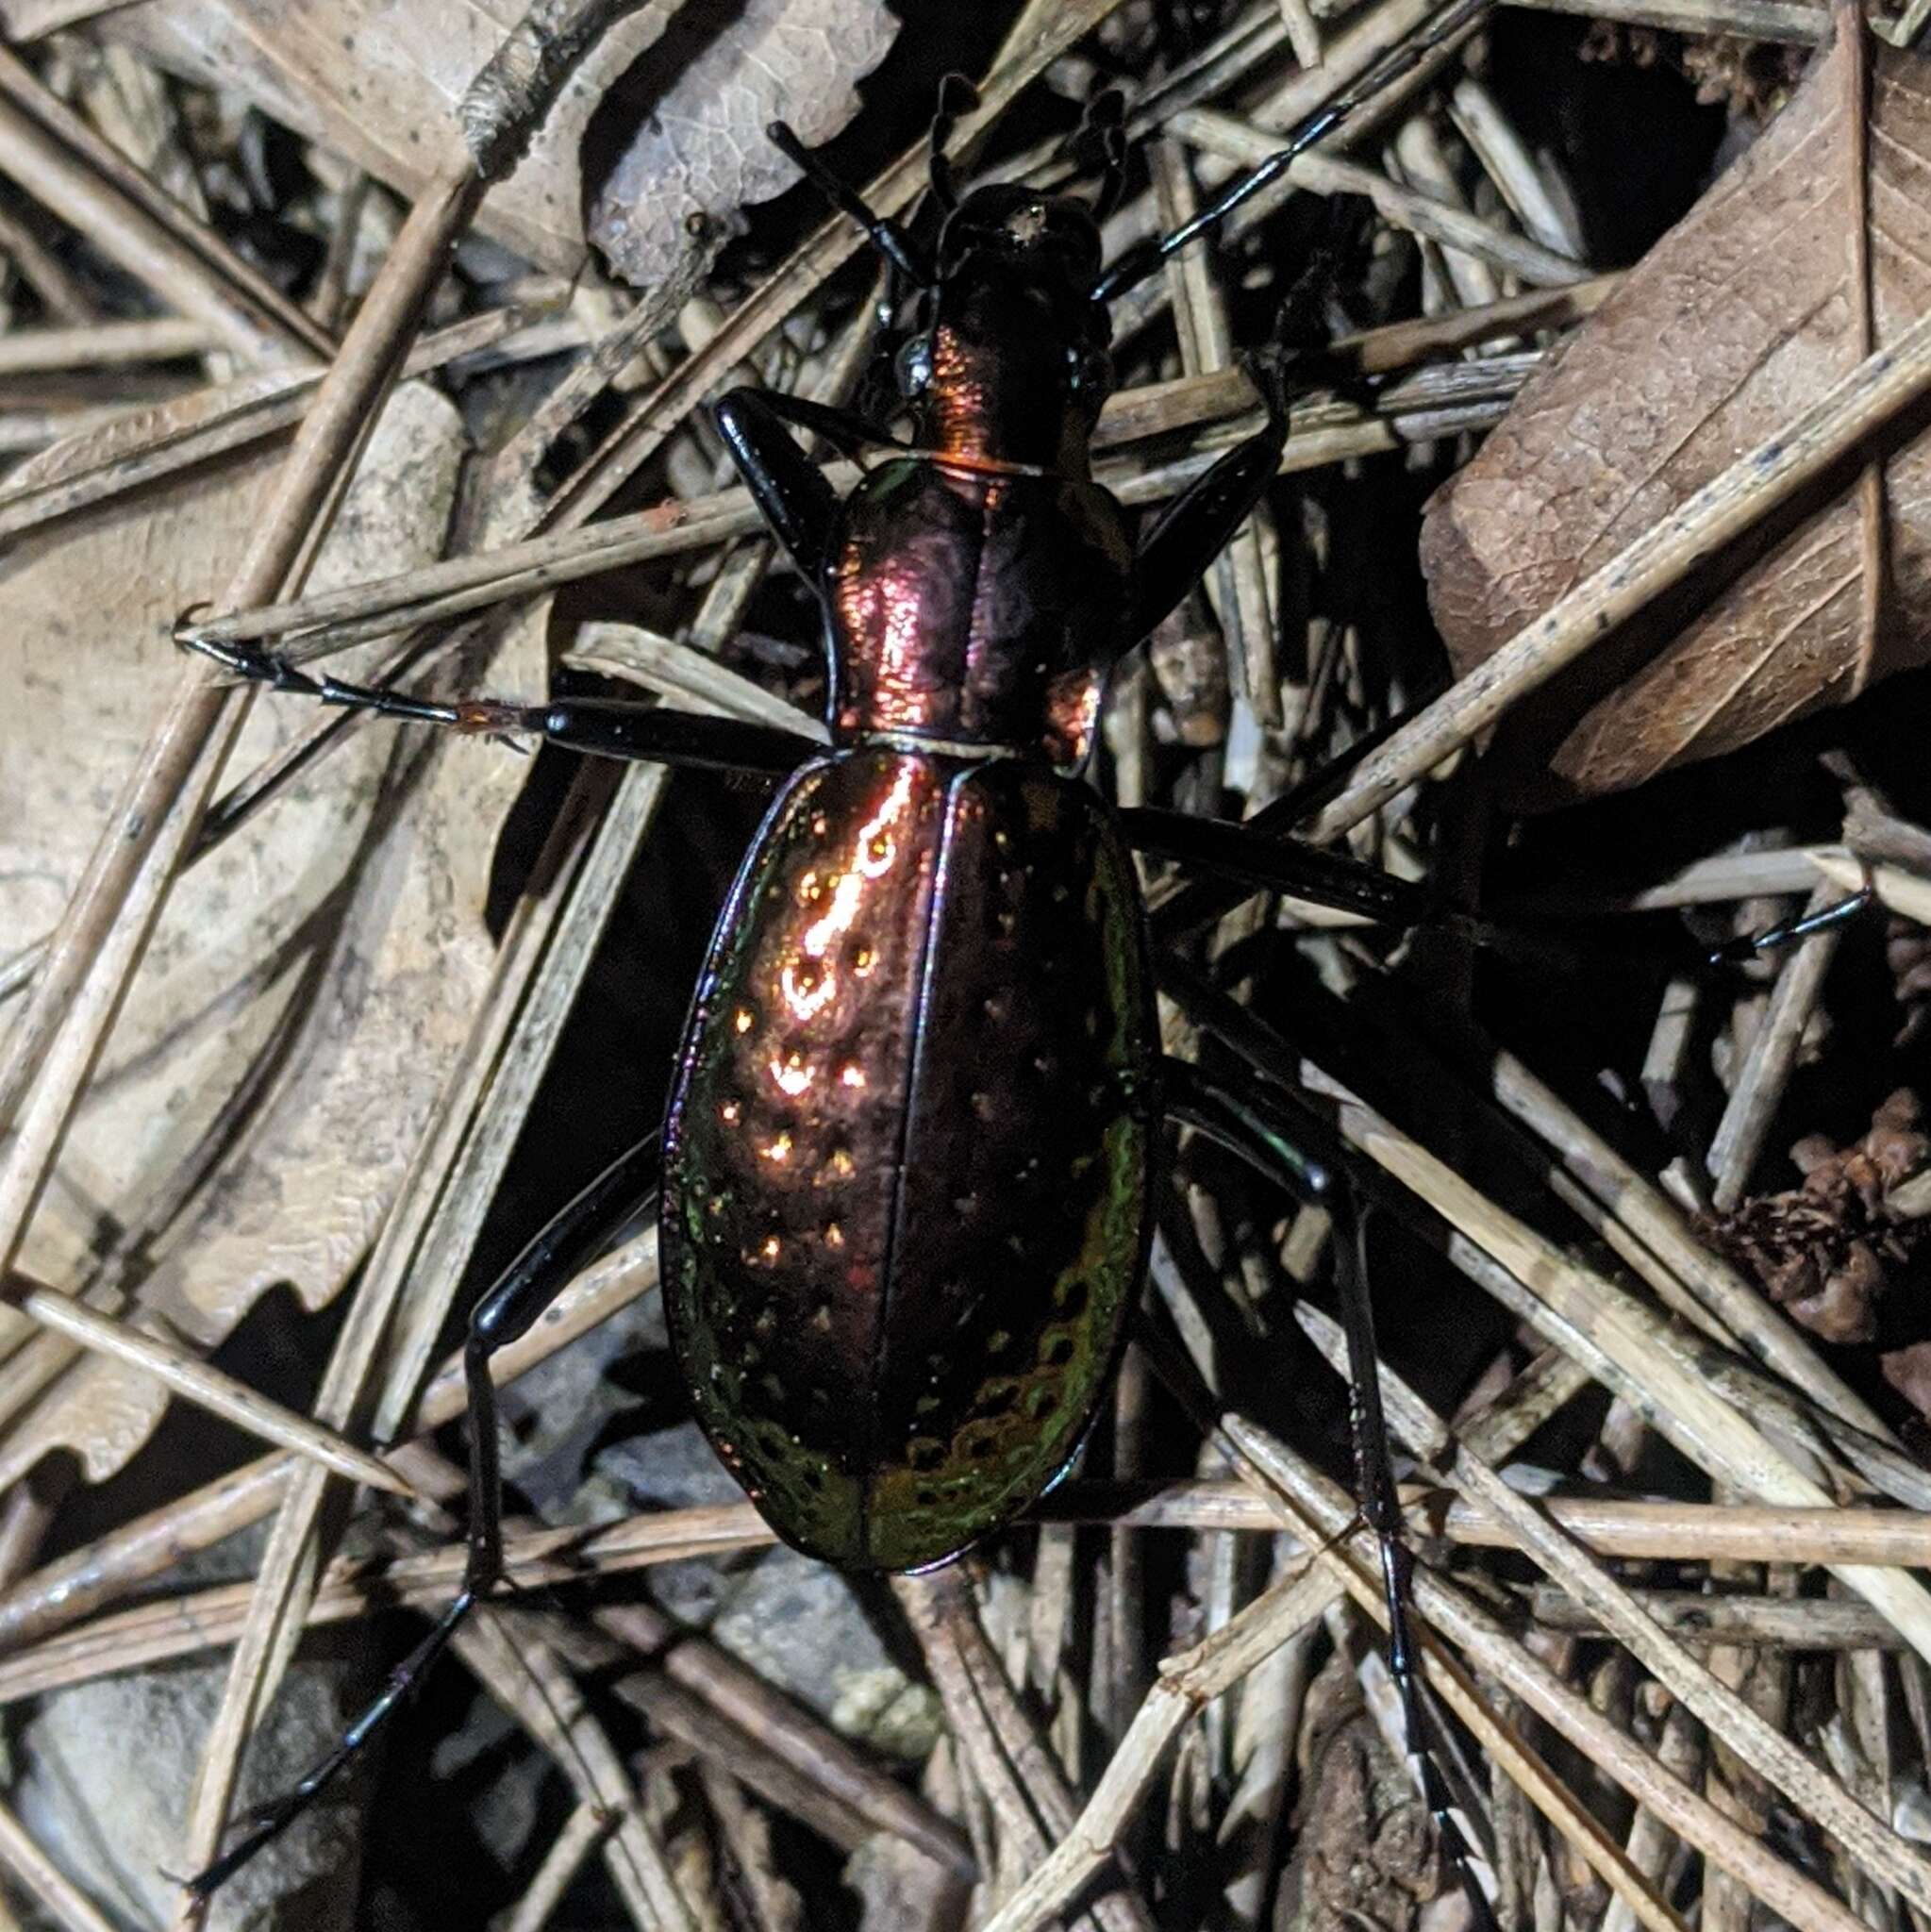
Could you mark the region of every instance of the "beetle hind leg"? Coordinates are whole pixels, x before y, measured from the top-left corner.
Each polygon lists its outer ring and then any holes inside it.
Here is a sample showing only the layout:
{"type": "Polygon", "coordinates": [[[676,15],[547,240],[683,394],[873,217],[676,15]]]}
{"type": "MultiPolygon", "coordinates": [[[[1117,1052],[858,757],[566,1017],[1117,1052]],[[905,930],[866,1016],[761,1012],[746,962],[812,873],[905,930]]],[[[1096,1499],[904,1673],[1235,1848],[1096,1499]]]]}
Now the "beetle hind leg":
{"type": "Polygon", "coordinates": [[[1169,1116],[1197,1128],[1305,1202],[1323,1208],[1331,1217],[1336,1280],[1348,1354],[1350,1434],[1360,1518],[1376,1539],[1388,1619],[1390,1674],[1400,1701],[1407,1741],[1441,1845],[1456,1867],[1478,1932],[1497,1932],[1493,1914],[1475,1869],[1475,1857],[1438,1763],[1435,1728],[1424,1694],[1411,1616],[1413,1557],[1407,1543],[1392,1472],[1378,1377],[1378,1356],[1365,1259],[1366,1213],[1357,1201],[1340,1138],[1329,1125],[1283,1089],[1257,1082],[1239,1088],[1208,1077],[1190,1062],[1169,1058],[1164,1069],[1169,1116]]]}
{"type": "Polygon", "coordinates": [[[659,1173],[659,1136],[654,1132],[613,1162],[535,1237],[478,1304],[471,1319],[463,1362],[469,1396],[470,1472],[468,1554],[461,1588],[421,1641],[391,1674],[381,1691],[348,1726],[338,1744],[291,1789],[251,1813],[243,1835],[210,1865],[184,1882],[189,1892],[207,1899],[308,1810],[411,1696],[474,1610],[503,1580],[501,1474],[496,1397],[489,1364],[492,1355],[527,1333],[570,1280],[656,1198],[659,1173]]]}

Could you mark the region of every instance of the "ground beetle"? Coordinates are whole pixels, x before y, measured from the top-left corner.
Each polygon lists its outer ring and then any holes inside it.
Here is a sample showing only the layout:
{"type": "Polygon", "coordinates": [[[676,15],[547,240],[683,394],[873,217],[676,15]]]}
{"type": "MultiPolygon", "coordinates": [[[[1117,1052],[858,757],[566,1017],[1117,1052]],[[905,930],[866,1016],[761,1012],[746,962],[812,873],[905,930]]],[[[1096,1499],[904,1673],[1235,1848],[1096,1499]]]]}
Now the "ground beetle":
{"type": "MultiPolygon", "coordinates": [[[[842,1568],[909,1571],[942,1563],[1026,1509],[1068,1467],[1101,1399],[1144,1274],[1162,1115],[1197,1124],[1337,1217],[1337,1267],[1348,1310],[1364,1511],[1386,1545],[1397,1671],[1419,1738],[1396,1514],[1379,1427],[1358,1247],[1340,1155],[1312,1116],[1281,1125],[1285,1095],[1234,1094],[1159,1054],[1148,924],[1131,850],[1190,861],[1383,919],[1412,922],[1420,896],[1368,868],[1240,828],[1153,810],[1113,812],[1081,780],[1110,668],[1191,590],[1275,475],[1287,430],[1282,362],[1256,365],[1269,417],[1133,539],[1117,501],[1090,480],[1088,441],[1109,383],[1107,301],[1283,172],[1292,158],[1475,17],[1484,0],[1457,0],[1425,38],[1394,53],[1190,224],[1105,269],[1098,225],[1121,191],[1125,147],[1118,108],[1095,117],[1106,171],[1094,203],[999,183],[956,197],[944,151],[963,83],[942,95],[930,181],[943,222],[931,258],[775,126],[771,132],[918,291],[918,321],[893,363],[910,441],[849,413],[746,388],[721,400],[715,420],[769,525],[824,606],[832,749],[776,729],[608,700],[439,704],[306,674],[266,651],[197,643],[233,673],[339,705],[627,758],[756,772],[784,780],[729,895],[694,998],[663,1131],[621,1158],[539,1236],[475,1310],[466,1354],[473,1424],[470,1557],[463,1591],[335,1753],[191,1884],[208,1892],[285,1826],[383,1722],[502,1574],[498,1452],[490,1355],[526,1331],[568,1278],[657,1193],[669,1330],[698,1416],[720,1455],[785,1541],[842,1568]],[[841,502],[792,430],[874,462],[841,502]]],[[[1431,1805],[1459,1848],[1431,1769],[1431,1805]]]]}

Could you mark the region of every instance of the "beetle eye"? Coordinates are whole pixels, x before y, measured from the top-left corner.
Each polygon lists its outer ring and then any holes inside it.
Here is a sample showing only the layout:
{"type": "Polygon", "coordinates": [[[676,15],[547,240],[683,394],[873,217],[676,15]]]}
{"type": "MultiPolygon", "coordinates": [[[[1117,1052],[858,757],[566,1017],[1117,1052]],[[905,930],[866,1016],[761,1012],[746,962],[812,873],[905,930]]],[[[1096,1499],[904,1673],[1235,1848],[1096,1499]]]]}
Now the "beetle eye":
{"type": "Polygon", "coordinates": [[[924,391],[932,378],[932,347],[929,335],[921,334],[910,339],[900,347],[894,358],[894,374],[901,395],[914,399],[924,391]]]}

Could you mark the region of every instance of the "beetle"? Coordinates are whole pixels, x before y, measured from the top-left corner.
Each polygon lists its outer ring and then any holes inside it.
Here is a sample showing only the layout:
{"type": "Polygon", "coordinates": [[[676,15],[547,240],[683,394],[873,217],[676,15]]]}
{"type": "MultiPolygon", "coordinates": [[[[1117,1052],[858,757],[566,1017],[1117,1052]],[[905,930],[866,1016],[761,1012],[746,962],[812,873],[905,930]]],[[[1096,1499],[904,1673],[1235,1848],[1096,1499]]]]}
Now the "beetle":
{"type": "MultiPolygon", "coordinates": [[[[1162,1116],[1193,1123],[1335,1215],[1353,1369],[1364,1515],[1384,1539],[1396,1670],[1416,1738],[1422,1724],[1403,1607],[1406,1562],[1379,1428],[1372,1338],[1344,1164],[1318,1121],[1218,1087],[1159,1051],[1149,925],[1132,852],[1179,858],[1405,924],[1426,911],[1422,893],[1352,861],[1165,811],[1114,812],[1084,782],[1107,674],[1195,585],[1275,475],[1287,433],[1287,367],[1257,364],[1268,418],[1132,539],[1118,501],[1091,480],[1088,442],[1109,385],[1107,301],[1269,181],[1373,93],[1470,23],[1484,0],[1458,0],[1425,37],[1395,51],[1187,226],[1105,267],[1099,223],[1121,191],[1125,142],[1118,111],[1097,116],[1107,167],[1094,202],[999,182],[956,195],[943,150],[960,95],[941,95],[930,179],[943,220],[931,258],[775,126],[771,132],[918,291],[919,317],[893,361],[909,441],[847,412],[744,388],[716,405],[716,423],[768,525],[824,607],[831,749],[776,728],[598,699],[443,704],[308,674],[271,652],[182,636],[231,673],[333,705],[627,758],[756,772],[782,781],[719,918],[679,1050],[664,1130],[619,1159],[540,1234],[474,1310],[465,1353],[472,1425],[469,1558],[461,1591],[332,1755],[190,1886],[208,1893],[289,1824],[394,1709],[502,1574],[501,1489],[491,1355],[528,1330],[563,1282],[655,1193],[669,1333],[697,1416],[720,1456],[785,1541],[844,1569],[909,1572],[942,1564],[1025,1510],[1068,1469],[1099,1406],[1146,1271],[1162,1116]],[[881,453],[842,500],[795,438],[805,430],[851,454],[881,453]]],[[[1430,1805],[1458,1850],[1438,1779],[1430,1805]]]]}

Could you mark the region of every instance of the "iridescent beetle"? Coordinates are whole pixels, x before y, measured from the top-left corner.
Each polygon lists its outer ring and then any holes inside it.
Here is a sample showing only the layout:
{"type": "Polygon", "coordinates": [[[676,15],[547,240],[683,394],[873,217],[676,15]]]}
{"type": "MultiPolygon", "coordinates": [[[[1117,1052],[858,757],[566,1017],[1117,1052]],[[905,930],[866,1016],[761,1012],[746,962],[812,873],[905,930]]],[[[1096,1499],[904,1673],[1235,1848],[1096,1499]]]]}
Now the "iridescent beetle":
{"type": "MultiPolygon", "coordinates": [[[[491,1353],[522,1333],[608,1236],[658,1193],[662,1277],[674,1346],[699,1418],[720,1455],[787,1542],[843,1568],[906,1571],[940,1564],[1024,1511],[1067,1468],[1100,1402],[1144,1274],[1161,1114],[1200,1124],[1293,1188],[1335,1206],[1366,1434],[1378,1435],[1372,1343],[1338,1158],[1296,1150],[1250,1107],[1160,1055],[1136,847],[1406,924],[1421,912],[1417,893],[1368,869],[1251,832],[1157,811],[1111,812],[1083,782],[1107,673],[1196,583],[1276,474],[1287,428],[1278,371],[1258,370],[1270,417],[1132,539],[1118,503],[1090,480],[1088,441],[1109,384],[1107,301],[1283,172],[1292,158],[1475,16],[1483,0],[1457,0],[1425,39],[1397,52],[1190,225],[1104,270],[1098,227],[1123,185],[1124,128],[1103,117],[1106,175],[1095,204],[999,183],[956,198],[943,151],[958,95],[947,96],[934,129],[932,188],[944,217],[933,260],[774,127],[776,139],[919,291],[920,318],[895,362],[910,442],[851,414],[750,389],[722,400],[716,421],[771,529],[824,605],[832,749],[781,730],[607,700],[436,704],[308,675],[273,655],[183,638],[236,673],[335,704],[621,758],[750,771],[784,779],[723,911],[688,1022],[664,1130],[617,1162],[536,1239],[474,1312],[467,1354],[473,1427],[470,1557],[463,1591],[332,1756],[192,1884],[210,1891],[290,1822],[392,1710],[503,1572],[491,1353]],[[841,502],[791,430],[877,458],[841,502]]],[[[1365,1510],[1389,1550],[1398,1677],[1412,1701],[1393,1494],[1381,1455],[1361,1456],[1365,1510]]]]}

